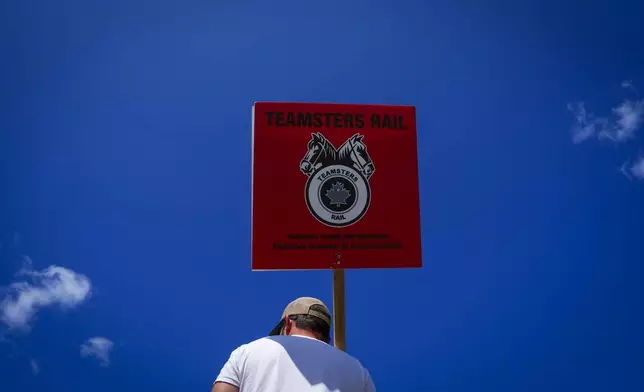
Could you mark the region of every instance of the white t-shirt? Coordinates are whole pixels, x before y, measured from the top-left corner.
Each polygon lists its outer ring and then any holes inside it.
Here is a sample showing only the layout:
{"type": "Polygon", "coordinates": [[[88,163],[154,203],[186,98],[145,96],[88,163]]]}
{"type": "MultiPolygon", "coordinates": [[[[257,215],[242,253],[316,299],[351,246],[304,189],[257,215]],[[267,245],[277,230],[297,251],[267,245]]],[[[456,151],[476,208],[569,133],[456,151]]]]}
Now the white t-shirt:
{"type": "Polygon", "coordinates": [[[241,392],[376,392],[375,387],[369,373],[358,360],[346,353],[321,341],[308,337],[307,336],[274,336],[263,338],[241,346],[234,350],[218,376],[215,382],[221,381],[238,387],[241,392]]]}

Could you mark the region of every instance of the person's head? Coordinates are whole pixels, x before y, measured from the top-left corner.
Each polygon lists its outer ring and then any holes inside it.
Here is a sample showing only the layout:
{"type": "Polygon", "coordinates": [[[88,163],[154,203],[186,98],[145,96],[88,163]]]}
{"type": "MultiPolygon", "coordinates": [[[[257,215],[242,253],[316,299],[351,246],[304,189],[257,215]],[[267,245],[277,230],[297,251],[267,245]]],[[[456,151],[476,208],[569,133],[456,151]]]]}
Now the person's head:
{"type": "Polygon", "coordinates": [[[269,334],[269,336],[280,335],[292,335],[296,334],[310,336],[330,344],[331,315],[325,304],[321,301],[315,298],[307,297],[303,297],[295,300],[288,305],[282,314],[280,321],[269,334]]]}

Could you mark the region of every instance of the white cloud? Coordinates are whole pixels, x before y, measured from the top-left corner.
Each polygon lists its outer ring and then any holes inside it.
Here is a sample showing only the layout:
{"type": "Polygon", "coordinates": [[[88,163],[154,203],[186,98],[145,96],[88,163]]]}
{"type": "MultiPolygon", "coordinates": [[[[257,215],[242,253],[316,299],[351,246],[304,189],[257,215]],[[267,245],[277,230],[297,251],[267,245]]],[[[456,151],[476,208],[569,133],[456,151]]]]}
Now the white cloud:
{"type": "Polygon", "coordinates": [[[40,371],[40,369],[38,363],[34,360],[32,359],[30,362],[31,369],[33,374],[36,375],[38,375],[40,371]]]}
{"type": "Polygon", "coordinates": [[[72,270],[62,267],[53,265],[41,271],[32,271],[29,266],[21,270],[17,275],[31,278],[31,282],[22,281],[11,284],[6,295],[0,303],[0,322],[4,323],[11,329],[29,329],[29,324],[41,308],[58,305],[63,309],[72,309],[84,302],[91,295],[91,282],[87,277],[72,270]]]}
{"type": "Polygon", "coordinates": [[[644,114],[644,100],[638,101],[626,100],[618,106],[612,109],[613,114],[616,116],[616,120],[611,125],[599,134],[599,138],[606,138],[618,142],[626,141],[633,138],[642,121],[644,114]]]}
{"type": "Polygon", "coordinates": [[[110,362],[109,356],[114,346],[113,342],[106,338],[102,337],[94,337],[85,341],[81,346],[80,353],[82,357],[88,357],[92,356],[98,359],[100,364],[103,366],[108,366],[110,362]]]}
{"type": "Polygon", "coordinates": [[[572,129],[572,134],[573,142],[577,144],[582,142],[604,131],[609,122],[603,118],[596,118],[593,113],[588,113],[583,102],[577,102],[568,104],[568,110],[572,112],[575,118],[575,123],[572,129]]]}
{"type": "MultiPolygon", "coordinates": [[[[599,117],[588,111],[583,102],[569,103],[567,107],[574,117],[574,123],[572,129],[572,141],[577,144],[592,138],[600,140],[610,140],[616,143],[622,143],[632,140],[637,140],[637,132],[644,124],[644,100],[640,96],[638,91],[630,80],[625,80],[620,85],[625,89],[630,90],[637,99],[625,99],[618,105],[611,109],[611,117],[599,117]]],[[[640,157],[633,162],[628,161],[623,164],[619,170],[622,174],[630,180],[636,179],[644,180],[644,157],[640,151],[640,157]]]]}
{"type": "MultiPolygon", "coordinates": [[[[593,137],[600,139],[607,139],[617,142],[623,142],[634,138],[636,132],[642,124],[644,117],[644,100],[633,100],[625,99],[622,103],[611,109],[612,116],[608,117],[595,116],[592,112],[588,112],[585,107],[583,102],[568,104],[568,110],[572,112],[575,120],[572,130],[572,136],[573,142],[577,144],[585,141],[593,137]]],[[[622,81],[622,87],[633,90],[637,95],[637,91],[630,81],[622,81]]]]}
{"type": "Polygon", "coordinates": [[[634,91],[637,94],[639,94],[638,91],[633,84],[631,80],[624,80],[621,84],[622,87],[626,89],[630,89],[634,91]]]}
{"type": "Polygon", "coordinates": [[[644,156],[642,156],[637,159],[629,169],[630,173],[636,178],[642,180],[644,180],[644,156]]]}

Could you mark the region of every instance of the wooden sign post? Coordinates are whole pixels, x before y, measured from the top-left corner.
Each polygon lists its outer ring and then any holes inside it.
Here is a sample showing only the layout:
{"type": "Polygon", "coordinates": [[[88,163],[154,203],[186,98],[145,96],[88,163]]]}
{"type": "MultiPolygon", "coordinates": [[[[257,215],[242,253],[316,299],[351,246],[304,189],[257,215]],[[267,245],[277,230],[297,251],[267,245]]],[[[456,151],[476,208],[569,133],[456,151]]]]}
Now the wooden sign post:
{"type": "Polygon", "coordinates": [[[333,270],[333,305],[335,346],[346,350],[344,269],[385,268],[421,268],[422,262],[415,107],[409,106],[272,102],[256,102],[253,107],[252,204],[252,270],[333,270]]]}
{"type": "Polygon", "coordinates": [[[333,326],[334,346],[341,350],[346,351],[346,332],[345,309],[345,276],[344,269],[333,269],[333,326]]]}

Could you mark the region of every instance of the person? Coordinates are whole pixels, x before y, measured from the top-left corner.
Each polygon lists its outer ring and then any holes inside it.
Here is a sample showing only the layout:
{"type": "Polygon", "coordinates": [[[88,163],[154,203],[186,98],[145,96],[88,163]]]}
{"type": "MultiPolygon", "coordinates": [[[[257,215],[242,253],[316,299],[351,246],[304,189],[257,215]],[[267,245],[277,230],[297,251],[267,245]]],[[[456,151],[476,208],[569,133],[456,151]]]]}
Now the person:
{"type": "Polygon", "coordinates": [[[375,386],[368,370],[354,357],[330,345],[331,314],[325,304],[318,299],[310,297],[302,297],[290,302],[283,312],[279,322],[268,336],[237,347],[230,355],[213,384],[211,392],[376,392],[375,386]]]}

